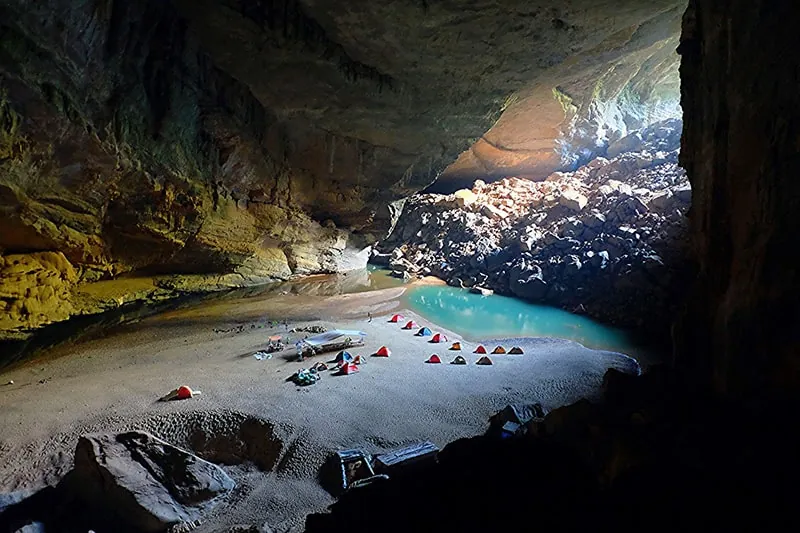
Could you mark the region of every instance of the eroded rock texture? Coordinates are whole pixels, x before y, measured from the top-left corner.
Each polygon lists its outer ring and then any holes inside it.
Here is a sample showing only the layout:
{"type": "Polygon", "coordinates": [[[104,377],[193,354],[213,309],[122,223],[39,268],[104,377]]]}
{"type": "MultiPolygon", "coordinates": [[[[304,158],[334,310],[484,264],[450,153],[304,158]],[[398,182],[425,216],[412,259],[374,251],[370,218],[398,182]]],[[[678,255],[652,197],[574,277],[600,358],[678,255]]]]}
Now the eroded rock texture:
{"type": "Polygon", "coordinates": [[[793,256],[800,217],[800,193],[798,143],[800,136],[800,96],[796,90],[800,64],[794,51],[800,46],[800,35],[790,22],[800,17],[798,4],[736,1],[722,3],[693,1],[685,15],[681,47],[682,105],[686,114],[681,162],[686,169],[695,191],[690,224],[700,273],[687,310],[675,334],[681,366],[705,385],[712,383],[717,391],[735,394],[756,391],[778,391],[800,383],[797,322],[800,281],[793,256]]]}
{"type": "Polygon", "coordinates": [[[307,273],[340,271],[365,264],[367,246],[387,232],[397,211],[391,203],[430,184],[457,155],[487,131],[514,101],[534,102],[538,93],[557,111],[535,136],[549,159],[562,122],[572,124],[570,132],[588,131],[606,121],[599,109],[628,90],[640,70],[655,72],[669,66],[670,40],[682,1],[616,2],[613,7],[589,2],[393,2],[243,1],[227,0],[41,1],[1,0],[0,15],[0,254],[59,253],[59,288],[23,294],[7,284],[42,275],[40,256],[5,259],[0,288],[3,337],[20,336],[66,315],[98,312],[132,300],[166,298],[181,292],[245,285],[307,273]],[[55,296],[68,302],[57,314],[48,311],[55,296]],[[602,73],[602,85],[587,81],[602,73]]]}

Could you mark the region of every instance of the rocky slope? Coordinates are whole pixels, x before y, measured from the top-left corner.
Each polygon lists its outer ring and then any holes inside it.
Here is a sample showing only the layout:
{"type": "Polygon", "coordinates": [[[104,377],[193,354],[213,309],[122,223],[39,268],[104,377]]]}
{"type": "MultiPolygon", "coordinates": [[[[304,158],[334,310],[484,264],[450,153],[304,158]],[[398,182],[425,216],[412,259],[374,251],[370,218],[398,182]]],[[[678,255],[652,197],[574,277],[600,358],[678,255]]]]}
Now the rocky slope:
{"type": "Polygon", "coordinates": [[[683,270],[686,254],[686,215],[691,199],[691,189],[684,172],[677,164],[681,124],[679,120],[668,120],[632,133],[608,148],[614,159],[598,158],[573,173],[554,172],[543,183],[509,177],[489,185],[479,180],[471,190],[461,190],[451,195],[423,194],[409,199],[390,237],[379,245],[382,254],[375,254],[373,261],[388,263],[398,273],[438,276],[457,286],[479,286],[538,302],[556,305],[621,325],[665,329],[683,293],[683,270]]]}
{"type": "MultiPolygon", "coordinates": [[[[482,136],[524,91],[545,88],[543,106],[557,104],[551,126],[589,118],[599,102],[629,86],[634,72],[658,72],[673,61],[656,50],[671,50],[683,1],[616,2],[612,8],[592,2],[417,2],[222,0],[45,1],[0,0],[0,275],[0,338],[25,336],[38,327],[77,314],[98,312],[134,300],[167,298],[186,291],[246,285],[308,273],[346,270],[366,263],[368,245],[385,235],[397,211],[392,203],[427,186],[459,153],[482,136]],[[594,81],[599,72],[608,74],[599,93],[594,81]]],[[[562,130],[546,125],[540,136],[551,151],[562,130]]]]}

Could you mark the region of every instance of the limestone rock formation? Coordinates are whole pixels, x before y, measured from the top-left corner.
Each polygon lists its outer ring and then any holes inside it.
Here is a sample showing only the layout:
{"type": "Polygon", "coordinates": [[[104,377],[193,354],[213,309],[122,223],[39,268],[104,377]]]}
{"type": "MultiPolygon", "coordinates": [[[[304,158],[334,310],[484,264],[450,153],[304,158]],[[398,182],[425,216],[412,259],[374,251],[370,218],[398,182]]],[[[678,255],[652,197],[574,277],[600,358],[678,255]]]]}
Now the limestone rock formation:
{"type": "Polygon", "coordinates": [[[571,3],[489,2],[321,2],[315,1],[152,0],[73,2],[66,0],[0,0],[0,254],[62,253],[77,275],[77,283],[61,289],[67,304],[55,313],[41,303],[51,297],[33,294],[34,302],[21,304],[19,295],[0,301],[4,338],[25,336],[38,326],[75,314],[93,313],[135,300],[167,298],[188,291],[238,287],[305,273],[339,271],[365,265],[369,245],[384,236],[396,219],[395,201],[429,185],[446,166],[495,124],[505,108],[507,120],[514,120],[516,101],[556,107],[553,119],[536,134],[545,159],[552,158],[563,132],[553,125],[565,123],[572,132],[589,131],[627,113],[608,112],[624,94],[644,95],[649,89],[633,90],[639,72],[661,77],[668,69],[682,1],[618,1],[612,9],[586,0],[571,3]],[[17,311],[22,307],[38,309],[35,318],[17,311]],[[123,275],[136,283],[114,283],[123,275]]]}
{"type": "Polygon", "coordinates": [[[456,286],[484,286],[503,293],[579,311],[621,325],[664,329],[680,302],[685,281],[683,264],[686,253],[686,215],[692,195],[683,170],[677,166],[679,135],[664,136],[655,132],[680,131],[679,123],[670,120],[634,133],[643,141],[636,145],[641,151],[624,153],[613,159],[597,158],[574,173],[555,172],[541,183],[512,177],[489,184],[477,180],[470,196],[461,191],[451,195],[423,194],[408,200],[393,233],[378,248],[390,256],[389,267],[404,274],[436,275],[456,286]]]}
{"type": "Polygon", "coordinates": [[[180,523],[197,521],[218,502],[219,498],[234,488],[235,482],[217,466],[146,433],[130,432],[115,435],[97,434],[82,436],[77,445],[73,478],[78,480],[74,485],[81,493],[81,497],[102,514],[112,513],[125,527],[144,532],[160,532],[180,523]]]}

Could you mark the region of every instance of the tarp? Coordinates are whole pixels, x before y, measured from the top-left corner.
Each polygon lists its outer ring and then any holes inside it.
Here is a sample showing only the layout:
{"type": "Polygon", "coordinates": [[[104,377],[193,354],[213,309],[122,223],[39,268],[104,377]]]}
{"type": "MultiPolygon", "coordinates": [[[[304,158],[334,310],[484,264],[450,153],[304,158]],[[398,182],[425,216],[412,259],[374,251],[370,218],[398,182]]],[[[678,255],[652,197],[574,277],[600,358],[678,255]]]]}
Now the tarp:
{"type": "Polygon", "coordinates": [[[475,363],[478,365],[491,365],[493,364],[491,360],[488,356],[483,356],[475,363]]]}
{"type": "Polygon", "coordinates": [[[446,342],[447,338],[444,334],[436,333],[431,340],[431,342],[435,343],[446,342]]]}
{"type": "Polygon", "coordinates": [[[460,342],[455,342],[451,345],[450,350],[461,350],[461,346],[460,342]]]}
{"type": "Polygon", "coordinates": [[[430,336],[432,333],[430,329],[426,327],[422,327],[416,334],[418,336],[430,336]]]}
{"type": "Polygon", "coordinates": [[[333,343],[338,341],[339,342],[347,337],[364,337],[368,335],[364,332],[355,330],[334,330],[315,335],[300,341],[311,346],[320,346],[333,343]]]}
{"type": "Polygon", "coordinates": [[[385,346],[383,346],[378,349],[374,355],[380,357],[389,357],[391,353],[391,351],[385,346]]]}
{"type": "Polygon", "coordinates": [[[512,347],[510,351],[507,353],[515,355],[520,355],[524,353],[522,349],[520,347],[514,346],[516,347],[512,347]]]}
{"type": "Polygon", "coordinates": [[[493,349],[492,354],[505,354],[506,352],[506,351],[502,346],[498,346],[493,349]]]}
{"type": "Polygon", "coordinates": [[[485,348],[483,345],[479,345],[474,352],[476,354],[485,354],[487,353],[485,348]]]}
{"type": "Polygon", "coordinates": [[[400,314],[395,314],[390,318],[389,322],[394,323],[396,323],[404,319],[404,316],[400,314]]]}
{"type": "Polygon", "coordinates": [[[440,358],[437,354],[434,354],[430,356],[428,360],[426,360],[426,363],[437,364],[441,363],[441,359],[440,358]]]}

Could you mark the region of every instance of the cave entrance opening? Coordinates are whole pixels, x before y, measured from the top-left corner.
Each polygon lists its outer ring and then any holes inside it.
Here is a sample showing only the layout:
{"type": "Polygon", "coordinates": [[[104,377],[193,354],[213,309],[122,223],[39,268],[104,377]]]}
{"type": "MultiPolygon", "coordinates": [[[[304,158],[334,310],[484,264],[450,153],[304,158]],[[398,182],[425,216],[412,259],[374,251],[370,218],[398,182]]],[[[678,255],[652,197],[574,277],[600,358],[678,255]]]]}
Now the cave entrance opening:
{"type": "Polygon", "coordinates": [[[377,246],[378,255],[400,276],[436,276],[455,287],[481,292],[487,290],[581,314],[659,339],[669,351],[669,325],[681,300],[686,274],[688,212],[691,202],[691,187],[679,161],[682,126],[676,33],[641,53],[631,64],[613,66],[551,86],[526,89],[508,99],[497,122],[438,177],[426,190],[408,199],[391,235],[377,246]]]}

